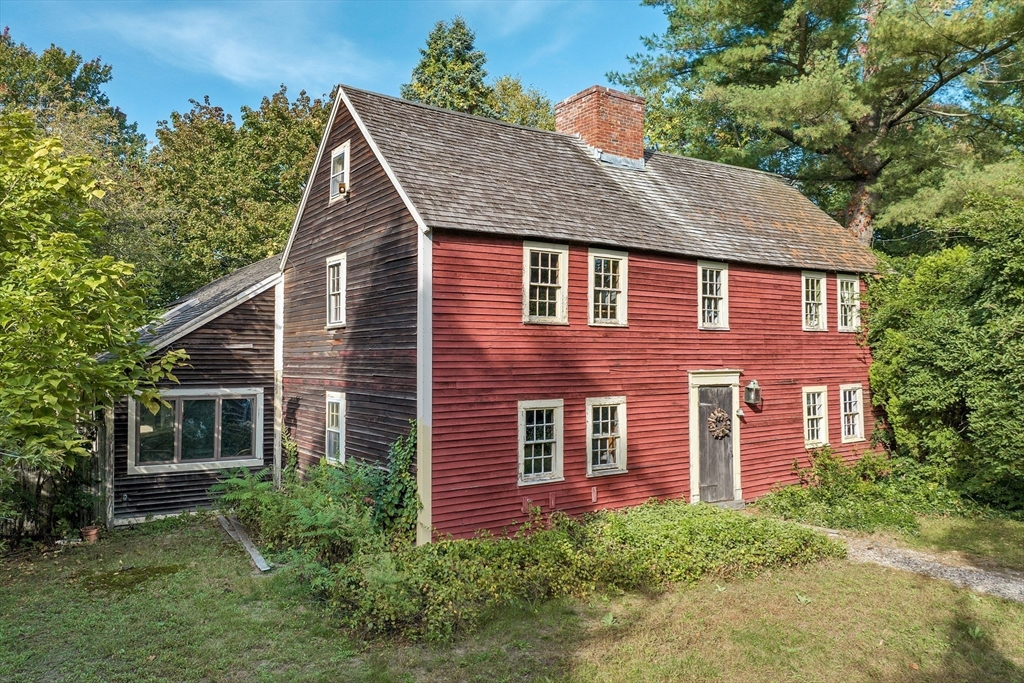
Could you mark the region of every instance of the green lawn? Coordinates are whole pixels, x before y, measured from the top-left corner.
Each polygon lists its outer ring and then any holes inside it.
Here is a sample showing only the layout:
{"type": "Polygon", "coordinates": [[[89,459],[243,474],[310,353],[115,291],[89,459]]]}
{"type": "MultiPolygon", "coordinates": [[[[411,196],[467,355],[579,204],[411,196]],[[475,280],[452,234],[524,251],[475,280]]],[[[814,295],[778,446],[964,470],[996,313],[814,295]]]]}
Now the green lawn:
{"type": "Polygon", "coordinates": [[[979,566],[1004,567],[1024,572],[1024,522],[993,518],[921,517],[919,521],[921,526],[919,536],[908,536],[903,539],[914,548],[945,552],[952,551],[960,553],[964,559],[979,566]]]}
{"type": "Polygon", "coordinates": [[[114,533],[96,545],[0,562],[0,681],[553,681],[568,682],[613,681],[1024,681],[1024,607],[905,573],[836,561],[798,570],[775,571],[749,579],[705,582],[659,595],[603,596],[584,602],[558,602],[496,616],[480,632],[446,647],[396,642],[366,642],[344,631],[284,573],[256,577],[240,547],[227,539],[213,521],[203,520],[114,533]]]}

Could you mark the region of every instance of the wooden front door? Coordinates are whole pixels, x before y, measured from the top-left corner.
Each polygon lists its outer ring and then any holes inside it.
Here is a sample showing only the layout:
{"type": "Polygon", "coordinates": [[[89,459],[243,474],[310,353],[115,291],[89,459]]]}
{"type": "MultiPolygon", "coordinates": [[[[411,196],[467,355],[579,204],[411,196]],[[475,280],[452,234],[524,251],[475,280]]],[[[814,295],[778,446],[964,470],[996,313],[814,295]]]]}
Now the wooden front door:
{"type": "Polygon", "coordinates": [[[699,396],[699,478],[700,500],[709,503],[730,501],[734,499],[733,476],[733,441],[732,434],[734,415],[734,409],[732,403],[732,388],[728,386],[702,386],[698,388],[699,396]]]}

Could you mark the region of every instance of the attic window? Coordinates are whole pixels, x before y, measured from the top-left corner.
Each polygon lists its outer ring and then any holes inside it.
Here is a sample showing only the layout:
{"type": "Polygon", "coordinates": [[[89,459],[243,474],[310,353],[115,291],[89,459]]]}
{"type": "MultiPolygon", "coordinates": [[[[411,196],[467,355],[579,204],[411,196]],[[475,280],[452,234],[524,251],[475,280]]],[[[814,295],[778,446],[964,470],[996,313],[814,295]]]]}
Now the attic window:
{"type": "Polygon", "coordinates": [[[346,142],[332,151],[331,156],[330,200],[334,201],[344,196],[348,193],[349,183],[349,171],[350,141],[346,142]]]}

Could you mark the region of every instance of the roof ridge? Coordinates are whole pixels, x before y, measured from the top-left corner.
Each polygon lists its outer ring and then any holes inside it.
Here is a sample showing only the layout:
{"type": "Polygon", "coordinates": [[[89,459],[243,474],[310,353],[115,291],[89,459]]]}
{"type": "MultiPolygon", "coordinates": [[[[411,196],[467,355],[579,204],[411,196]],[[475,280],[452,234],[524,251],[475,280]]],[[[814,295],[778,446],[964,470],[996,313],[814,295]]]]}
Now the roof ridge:
{"type": "MultiPolygon", "coordinates": [[[[356,92],[373,97],[388,100],[403,105],[415,107],[442,114],[505,127],[555,136],[564,139],[585,143],[578,134],[550,130],[506,122],[501,120],[461,112],[372,91],[361,88],[340,84],[337,86],[348,92],[356,92]]],[[[686,155],[661,151],[653,148],[649,148],[644,151],[654,155],[678,159],[695,161],[742,171],[749,171],[788,181],[785,177],[773,172],[686,155]]]]}

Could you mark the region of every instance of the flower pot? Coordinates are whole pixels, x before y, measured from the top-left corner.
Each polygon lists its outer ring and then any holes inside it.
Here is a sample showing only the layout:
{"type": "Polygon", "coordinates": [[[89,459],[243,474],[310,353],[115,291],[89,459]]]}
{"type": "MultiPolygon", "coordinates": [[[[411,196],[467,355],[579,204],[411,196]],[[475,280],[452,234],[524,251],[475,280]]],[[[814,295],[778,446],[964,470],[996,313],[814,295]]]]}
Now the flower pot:
{"type": "Polygon", "coordinates": [[[81,528],[81,533],[83,541],[90,543],[94,543],[99,539],[100,531],[100,527],[95,525],[91,525],[81,528]]]}

